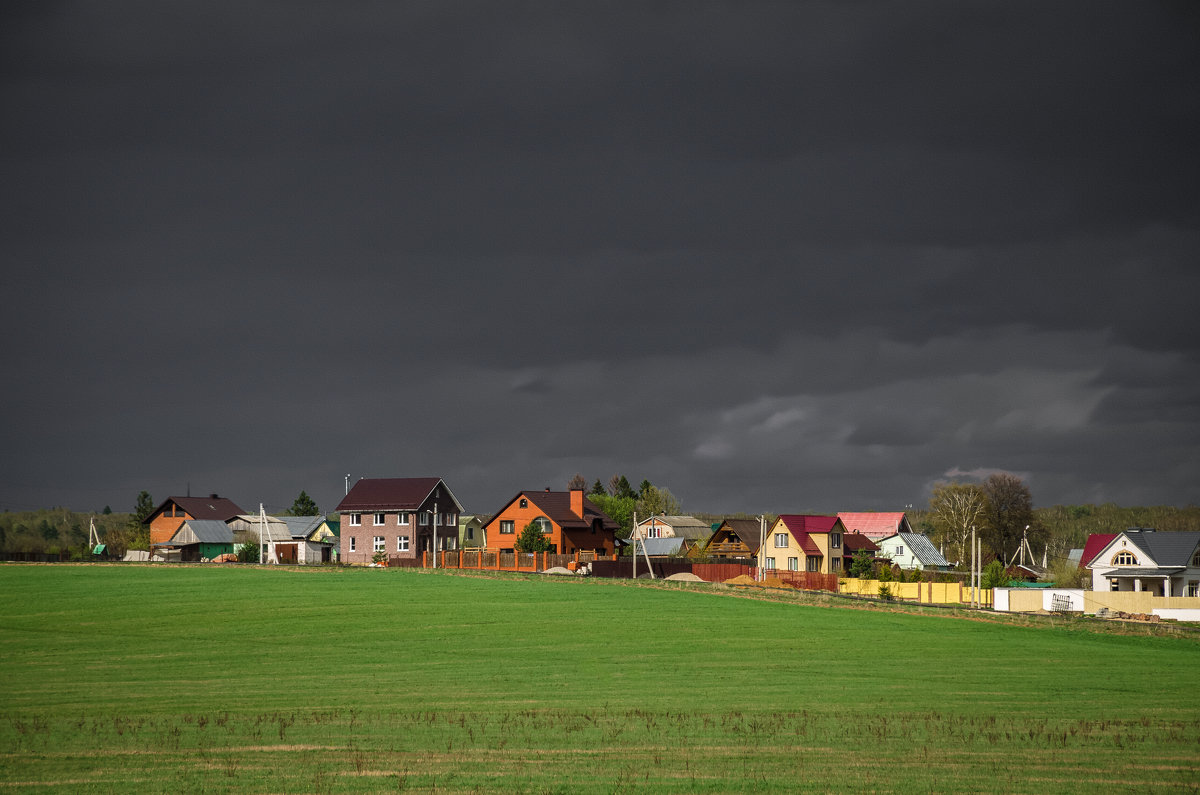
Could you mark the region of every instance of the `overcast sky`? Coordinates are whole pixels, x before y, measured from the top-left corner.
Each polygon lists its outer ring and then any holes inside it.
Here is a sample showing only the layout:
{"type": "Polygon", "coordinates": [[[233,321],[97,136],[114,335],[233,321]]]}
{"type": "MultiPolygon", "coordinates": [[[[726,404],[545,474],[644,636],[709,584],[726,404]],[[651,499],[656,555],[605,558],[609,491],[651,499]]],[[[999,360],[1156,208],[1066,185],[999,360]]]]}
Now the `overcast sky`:
{"type": "Polygon", "coordinates": [[[442,476],[469,512],[492,513],[521,488],[564,487],[573,473],[606,481],[615,473],[669,487],[687,510],[717,512],[897,510],[927,502],[932,483],[1004,470],[1025,478],[1036,503],[1186,504],[1200,502],[1200,8],[1195,3],[999,2],[269,3],[5,3],[0,13],[0,324],[5,378],[0,393],[0,508],[130,509],[142,488],[155,497],[218,492],[249,510],[286,508],[302,488],[328,510],[342,497],[345,477],[442,476]]]}

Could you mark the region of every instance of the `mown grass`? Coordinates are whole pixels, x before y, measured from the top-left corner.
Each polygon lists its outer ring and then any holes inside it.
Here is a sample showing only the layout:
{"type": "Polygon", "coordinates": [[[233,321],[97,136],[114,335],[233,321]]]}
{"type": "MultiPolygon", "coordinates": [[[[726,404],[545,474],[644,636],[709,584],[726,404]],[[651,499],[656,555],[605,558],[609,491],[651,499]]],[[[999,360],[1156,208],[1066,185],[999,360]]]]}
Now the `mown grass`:
{"type": "Polygon", "coordinates": [[[848,610],[730,597],[708,589],[646,589],[608,582],[520,577],[467,577],[416,571],[59,565],[0,567],[0,788],[41,791],[330,792],[352,791],[719,792],[746,790],[996,791],[1195,790],[1200,786],[1200,705],[1195,696],[1200,644],[1186,637],[1140,637],[999,624],[889,611],[848,610]]]}

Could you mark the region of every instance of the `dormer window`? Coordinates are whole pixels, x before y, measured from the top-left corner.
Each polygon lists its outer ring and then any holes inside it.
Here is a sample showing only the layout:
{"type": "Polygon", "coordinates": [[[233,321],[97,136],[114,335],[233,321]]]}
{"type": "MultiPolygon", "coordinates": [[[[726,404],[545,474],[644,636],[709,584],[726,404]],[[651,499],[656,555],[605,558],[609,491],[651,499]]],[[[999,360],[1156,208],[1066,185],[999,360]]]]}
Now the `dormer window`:
{"type": "Polygon", "coordinates": [[[1116,554],[1112,561],[1112,565],[1121,566],[1129,566],[1139,564],[1137,559],[1131,552],[1123,551],[1116,554]]]}
{"type": "Polygon", "coordinates": [[[528,507],[528,502],[526,498],[521,498],[520,501],[519,505],[521,509],[524,509],[528,507]]]}
{"type": "Polygon", "coordinates": [[[1194,567],[1200,567],[1200,548],[1193,555],[1190,566],[1194,567]]]}

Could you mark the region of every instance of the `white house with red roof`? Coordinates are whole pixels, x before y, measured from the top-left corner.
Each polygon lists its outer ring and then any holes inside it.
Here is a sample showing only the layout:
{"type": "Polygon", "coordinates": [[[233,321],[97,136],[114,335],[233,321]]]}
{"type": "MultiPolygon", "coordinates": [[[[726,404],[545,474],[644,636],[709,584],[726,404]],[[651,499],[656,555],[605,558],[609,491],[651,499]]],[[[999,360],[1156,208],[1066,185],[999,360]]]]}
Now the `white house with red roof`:
{"type": "Polygon", "coordinates": [[[844,554],[843,541],[847,529],[838,516],[782,514],[773,524],[767,534],[765,543],[759,552],[761,565],[768,571],[775,570],[802,571],[830,574],[841,574],[844,554]]]}
{"type": "Polygon", "coordinates": [[[365,478],[358,480],[335,509],[341,515],[340,530],[340,559],[347,564],[369,564],[380,551],[390,558],[415,558],[424,551],[457,549],[458,539],[458,517],[464,509],[443,480],[435,477],[418,478],[365,478]]]}

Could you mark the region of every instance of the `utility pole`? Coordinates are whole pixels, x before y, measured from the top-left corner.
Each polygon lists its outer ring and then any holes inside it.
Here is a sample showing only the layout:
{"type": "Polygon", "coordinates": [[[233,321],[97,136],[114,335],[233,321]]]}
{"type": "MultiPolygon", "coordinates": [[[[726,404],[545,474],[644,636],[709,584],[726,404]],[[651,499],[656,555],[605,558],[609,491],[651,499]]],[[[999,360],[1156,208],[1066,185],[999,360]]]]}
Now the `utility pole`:
{"type": "Polygon", "coordinates": [[[765,514],[760,515],[760,544],[758,550],[758,579],[760,582],[765,581],[765,514]]]}

